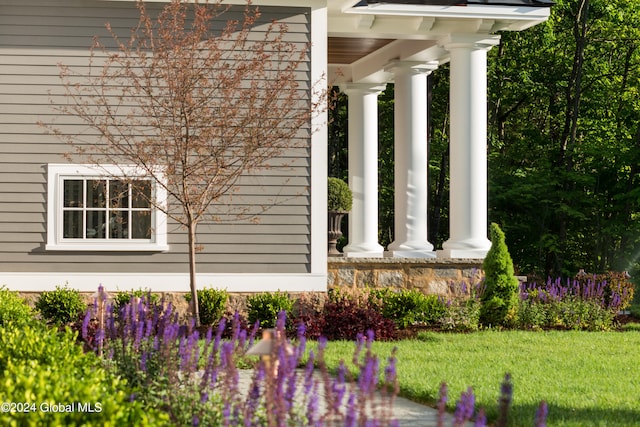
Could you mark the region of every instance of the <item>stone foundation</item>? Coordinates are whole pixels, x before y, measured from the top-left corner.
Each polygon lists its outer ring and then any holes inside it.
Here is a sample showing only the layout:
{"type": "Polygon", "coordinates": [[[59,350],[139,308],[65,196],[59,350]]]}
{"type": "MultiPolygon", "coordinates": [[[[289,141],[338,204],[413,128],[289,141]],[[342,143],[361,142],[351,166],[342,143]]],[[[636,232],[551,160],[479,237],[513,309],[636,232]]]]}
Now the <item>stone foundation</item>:
{"type": "MultiPolygon", "coordinates": [[[[482,260],[470,259],[423,259],[401,258],[347,258],[331,257],[328,262],[327,287],[351,287],[362,288],[368,286],[376,288],[407,289],[417,289],[427,294],[433,294],[449,299],[469,296],[470,284],[478,282],[482,276],[482,260]]],[[[165,292],[157,294],[166,302],[170,302],[181,316],[188,317],[189,307],[182,292],[165,292]]],[[[246,315],[246,298],[249,294],[231,292],[226,311],[230,314],[236,311],[246,315]]],[[[297,299],[302,297],[313,305],[322,306],[326,297],[326,292],[309,292],[307,293],[291,293],[292,298],[297,299]]],[[[32,307],[40,293],[20,293],[32,307]]],[[[92,293],[81,293],[88,303],[92,303],[92,293]]],[[[115,294],[113,290],[106,291],[115,294]]]]}
{"type": "Polygon", "coordinates": [[[478,281],[482,276],[482,259],[425,259],[403,258],[330,258],[328,262],[328,287],[344,286],[351,287],[361,287],[370,286],[376,288],[409,289],[417,289],[427,294],[432,294],[450,298],[465,296],[470,284],[478,281]]]}

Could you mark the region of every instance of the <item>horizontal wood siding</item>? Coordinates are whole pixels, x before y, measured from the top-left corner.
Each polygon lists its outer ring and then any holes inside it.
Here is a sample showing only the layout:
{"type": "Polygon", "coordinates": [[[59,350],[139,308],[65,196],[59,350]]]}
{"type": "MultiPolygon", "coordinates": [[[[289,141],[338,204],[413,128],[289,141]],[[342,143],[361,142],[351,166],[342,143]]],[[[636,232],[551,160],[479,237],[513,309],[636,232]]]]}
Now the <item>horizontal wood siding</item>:
{"type": "MultiPolygon", "coordinates": [[[[107,21],[125,37],[138,21],[134,3],[87,0],[0,0],[0,286],[2,272],[58,272],[181,273],[187,271],[187,236],[179,226],[169,223],[169,253],[70,252],[46,251],[47,231],[47,163],[66,163],[62,155],[71,149],[46,132],[37,122],[56,122],[64,132],[77,133],[86,132],[85,126],[72,117],[57,117],[50,103],[65,102],[60,84],[58,62],[80,69],[87,66],[88,50],[95,34],[107,42],[109,38],[104,26],[107,21]]],[[[226,222],[200,224],[198,239],[204,250],[198,254],[198,271],[204,273],[306,273],[310,271],[310,150],[302,149],[287,153],[287,159],[273,160],[272,164],[286,163],[287,167],[274,167],[262,175],[243,178],[237,192],[214,208],[226,222]],[[224,213],[231,205],[232,209],[247,208],[254,213],[261,212],[261,205],[273,205],[254,222],[234,220],[224,213]]],[[[303,44],[310,43],[309,8],[273,8],[261,7],[263,22],[278,20],[288,24],[288,40],[303,44]]],[[[301,89],[308,93],[308,64],[304,64],[298,74],[301,89]]],[[[231,17],[241,17],[239,8],[220,17],[220,26],[231,17]]],[[[308,133],[303,133],[304,140],[310,140],[308,133]]]]}

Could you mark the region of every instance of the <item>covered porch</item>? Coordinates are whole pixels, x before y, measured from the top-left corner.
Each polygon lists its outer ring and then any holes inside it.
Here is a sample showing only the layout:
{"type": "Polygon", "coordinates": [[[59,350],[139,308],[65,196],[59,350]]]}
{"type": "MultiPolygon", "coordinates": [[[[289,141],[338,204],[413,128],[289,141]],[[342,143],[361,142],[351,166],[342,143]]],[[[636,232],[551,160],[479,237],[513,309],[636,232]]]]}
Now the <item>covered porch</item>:
{"type": "Polygon", "coordinates": [[[348,182],[354,196],[353,207],[349,215],[348,245],[344,249],[345,258],[403,258],[482,259],[490,247],[487,230],[487,52],[500,41],[499,31],[521,31],[549,19],[551,2],[544,0],[391,0],[383,1],[328,0],[328,80],[348,96],[348,182]],[[449,237],[439,249],[427,240],[428,101],[427,96],[427,76],[446,62],[450,64],[450,220],[449,237]],[[395,230],[393,242],[385,249],[378,243],[378,137],[377,98],[389,83],[394,85],[394,192],[395,230]]]}

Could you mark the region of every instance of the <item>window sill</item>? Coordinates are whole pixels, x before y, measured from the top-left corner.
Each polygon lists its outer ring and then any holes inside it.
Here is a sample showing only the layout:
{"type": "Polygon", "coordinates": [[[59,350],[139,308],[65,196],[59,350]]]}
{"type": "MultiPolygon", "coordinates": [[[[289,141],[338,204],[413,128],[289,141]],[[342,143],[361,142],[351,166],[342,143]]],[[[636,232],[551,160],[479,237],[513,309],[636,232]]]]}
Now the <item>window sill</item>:
{"type": "Polygon", "coordinates": [[[49,244],[45,246],[45,251],[75,251],[92,252],[97,251],[104,252],[108,251],[115,252],[165,252],[169,251],[169,245],[164,245],[149,243],[132,243],[124,244],[120,243],[110,244],[80,243],[65,243],[53,245],[49,244]]]}

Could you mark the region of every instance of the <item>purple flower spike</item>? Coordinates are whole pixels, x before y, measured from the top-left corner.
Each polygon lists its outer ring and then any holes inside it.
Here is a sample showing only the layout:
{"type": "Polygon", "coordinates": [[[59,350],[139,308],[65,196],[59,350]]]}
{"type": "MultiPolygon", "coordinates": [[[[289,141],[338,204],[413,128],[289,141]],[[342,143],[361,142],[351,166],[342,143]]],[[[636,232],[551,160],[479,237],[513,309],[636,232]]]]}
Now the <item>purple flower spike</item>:
{"type": "Polygon", "coordinates": [[[508,414],[510,405],[512,400],[513,389],[513,385],[511,381],[511,375],[508,373],[506,373],[503,382],[501,386],[501,394],[499,404],[499,417],[496,424],[499,427],[503,427],[507,425],[508,414]]]}
{"type": "Polygon", "coordinates": [[[309,425],[315,425],[319,422],[318,417],[320,410],[319,403],[319,399],[317,391],[317,386],[313,393],[310,395],[308,404],[307,405],[306,415],[309,425]]]}
{"type": "Polygon", "coordinates": [[[482,408],[481,408],[478,413],[474,425],[474,427],[486,427],[487,425],[487,421],[484,409],[482,408]]]}
{"type": "Polygon", "coordinates": [[[374,331],[369,329],[368,331],[367,329],[367,343],[371,343],[373,342],[375,338],[375,334],[374,331]]]}
{"type": "Polygon", "coordinates": [[[462,393],[460,399],[457,403],[456,408],[454,415],[454,422],[456,426],[462,426],[466,422],[472,419],[475,407],[475,397],[473,391],[470,386],[467,391],[462,393]]]}
{"type": "Polygon", "coordinates": [[[91,310],[87,310],[87,311],[83,320],[81,334],[82,332],[82,337],[85,342],[88,340],[88,326],[91,319],[91,310]]]}
{"type": "Polygon", "coordinates": [[[439,394],[439,398],[437,406],[438,410],[438,427],[444,427],[444,422],[446,411],[446,404],[448,400],[448,389],[447,385],[444,381],[440,387],[439,394]]]}
{"type": "Polygon", "coordinates": [[[318,340],[318,348],[319,350],[323,350],[326,348],[328,341],[326,337],[321,336],[318,340]]]}
{"type": "Polygon", "coordinates": [[[140,363],[140,369],[144,372],[146,372],[146,364],[148,356],[148,352],[146,351],[142,353],[140,363]]]}
{"type": "Polygon", "coordinates": [[[346,417],[344,425],[346,427],[356,427],[358,422],[358,415],[356,404],[356,399],[355,394],[351,393],[348,400],[347,407],[346,417]]]}
{"type": "Polygon", "coordinates": [[[546,402],[542,401],[540,404],[535,417],[535,427],[546,427],[546,421],[548,413],[548,407],[546,402]]]}
{"type": "MultiPolygon", "coordinates": [[[[386,367],[385,368],[385,380],[387,384],[391,384],[395,382],[397,377],[397,373],[396,364],[397,360],[395,356],[392,355],[392,356],[388,358],[388,363],[386,367]]],[[[397,349],[396,347],[393,351],[394,355],[397,349]]]]}

